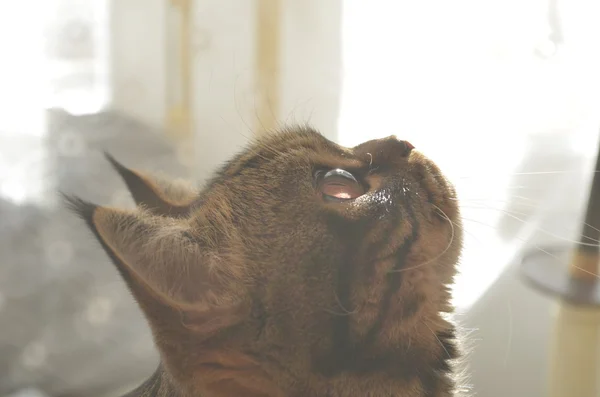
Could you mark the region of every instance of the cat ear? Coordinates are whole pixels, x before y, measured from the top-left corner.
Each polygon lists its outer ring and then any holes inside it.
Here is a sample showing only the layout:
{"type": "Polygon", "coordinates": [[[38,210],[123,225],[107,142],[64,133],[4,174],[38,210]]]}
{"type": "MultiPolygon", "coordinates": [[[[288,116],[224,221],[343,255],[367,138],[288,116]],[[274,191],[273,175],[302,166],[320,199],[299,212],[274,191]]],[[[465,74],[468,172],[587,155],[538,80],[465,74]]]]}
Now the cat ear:
{"type": "Polygon", "coordinates": [[[196,191],[185,184],[181,182],[170,182],[154,177],[149,176],[137,171],[128,168],[123,165],[107,152],[104,152],[107,159],[124,180],[137,205],[143,205],[147,210],[156,215],[169,216],[175,218],[183,217],[189,214],[190,209],[197,195],[196,191]]]}
{"type": "Polygon", "coordinates": [[[196,237],[188,225],[176,219],[160,216],[154,216],[144,211],[129,212],[97,206],[79,199],[65,196],[68,204],[88,225],[116,266],[155,331],[170,340],[175,340],[186,332],[193,331],[208,336],[243,319],[247,308],[240,304],[239,293],[233,286],[237,280],[232,279],[231,271],[210,265],[211,256],[205,252],[206,248],[200,239],[196,237]]]}

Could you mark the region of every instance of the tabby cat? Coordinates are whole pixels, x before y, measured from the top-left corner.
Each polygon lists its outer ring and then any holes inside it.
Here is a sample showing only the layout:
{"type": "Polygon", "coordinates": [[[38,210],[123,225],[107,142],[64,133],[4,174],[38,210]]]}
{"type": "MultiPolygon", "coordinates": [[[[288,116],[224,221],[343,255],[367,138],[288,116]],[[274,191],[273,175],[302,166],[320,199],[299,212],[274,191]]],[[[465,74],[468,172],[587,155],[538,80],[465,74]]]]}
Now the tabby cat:
{"type": "Polygon", "coordinates": [[[452,311],[449,289],[461,249],[460,217],[455,192],[436,165],[407,142],[394,137],[372,140],[352,148],[340,147],[309,127],[293,127],[257,139],[218,171],[202,191],[130,170],[108,155],[109,159],[125,181],[136,202],[137,210],[122,210],[98,206],[68,195],[68,203],[87,223],[116,266],[149,322],[162,360],[154,376],[126,396],[221,397],[339,397],[354,396],[445,397],[459,394],[453,366],[459,355],[454,326],[447,317],[452,311]]]}

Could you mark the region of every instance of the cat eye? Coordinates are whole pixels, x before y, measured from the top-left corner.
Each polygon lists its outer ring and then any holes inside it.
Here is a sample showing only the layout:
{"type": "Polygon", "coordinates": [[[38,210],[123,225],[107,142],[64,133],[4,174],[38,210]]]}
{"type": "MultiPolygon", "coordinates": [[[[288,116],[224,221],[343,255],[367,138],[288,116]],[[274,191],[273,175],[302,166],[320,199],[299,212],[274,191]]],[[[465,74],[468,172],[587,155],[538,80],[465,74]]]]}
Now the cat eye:
{"type": "Polygon", "coordinates": [[[364,194],[364,188],[351,173],[342,169],[333,169],[325,173],[322,171],[317,172],[317,187],[326,201],[345,201],[354,199],[364,194]]]}

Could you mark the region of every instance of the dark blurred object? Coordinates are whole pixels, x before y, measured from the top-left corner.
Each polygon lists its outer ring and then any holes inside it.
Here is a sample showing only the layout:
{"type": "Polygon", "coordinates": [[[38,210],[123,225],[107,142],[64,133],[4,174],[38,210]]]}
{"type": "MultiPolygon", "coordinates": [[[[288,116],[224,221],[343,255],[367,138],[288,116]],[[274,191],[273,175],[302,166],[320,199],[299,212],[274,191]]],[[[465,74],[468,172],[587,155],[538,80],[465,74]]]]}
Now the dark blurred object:
{"type": "MultiPolygon", "coordinates": [[[[93,202],[130,208],[134,205],[122,181],[103,155],[104,149],[127,166],[152,171],[162,171],[173,176],[188,177],[187,170],[178,160],[177,152],[159,131],[155,131],[131,120],[109,112],[79,117],[72,116],[60,111],[49,111],[47,135],[35,138],[40,150],[33,151],[19,142],[29,138],[18,135],[0,135],[0,158],[9,158],[7,176],[19,167],[27,170],[21,178],[11,178],[11,187],[26,189],[28,184],[39,184],[38,198],[29,200],[22,197],[17,200],[6,195],[0,196],[0,251],[2,259],[0,276],[0,396],[28,387],[35,387],[52,396],[75,396],[98,397],[110,395],[151,374],[158,362],[148,329],[143,318],[109,260],[78,218],[67,212],[59,199],[58,191],[73,193],[93,202]],[[27,166],[20,166],[19,161],[27,161],[27,166]]],[[[33,391],[16,396],[34,396],[33,391]]]]}
{"type": "Polygon", "coordinates": [[[17,392],[9,395],[5,397],[49,397],[47,394],[43,393],[36,389],[27,388],[29,389],[24,389],[17,392]]]}

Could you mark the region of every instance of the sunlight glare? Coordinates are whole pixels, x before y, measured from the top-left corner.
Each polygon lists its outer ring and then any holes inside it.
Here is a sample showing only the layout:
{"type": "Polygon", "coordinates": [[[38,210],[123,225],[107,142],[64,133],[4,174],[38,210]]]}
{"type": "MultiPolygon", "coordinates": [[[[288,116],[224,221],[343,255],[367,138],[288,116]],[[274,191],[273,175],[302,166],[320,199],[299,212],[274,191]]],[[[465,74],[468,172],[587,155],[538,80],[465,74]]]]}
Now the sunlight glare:
{"type": "MultiPolygon", "coordinates": [[[[463,209],[464,217],[475,218],[482,224],[466,223],[466,244],[456,291],[456,302],[460,308],[467,308],[479,298],[504,270],[535,225],[530,225],[507,242],[494,230],[502,214],[493,203],[509,200],[511,177],[525,158],[529,136],[557,131],[585,137],[572,140],[582,150],[590,150],[589,144],[592,134],[597,134],[600,84],[600,52],[588,50],[594,47],[593,36],[589,31],[577,37],[578,47],[553,48],[551,59],[536,57],[536,48],[547,39],[548,31],[544,3],[511,1],[494,3],[465,0],[449,3],[442,0],[420,2],[398,1],[394,2],[345,0],[344,5],[342,36],[343,83],[339,124],[339,138],[341,145],[352,146],[366,140],[392,135],[407,140],[437,163],[457,186],[459,197],[467,203],[476,198],[491,208],[463,209]]],[[[568,19],[577,11],[575,6],[565,12],[568,19]]],[[[599,33],[598,25],[589,24],[599,33]]],[[[542,204],[535,215],[541,214],[542,204]]]]}

